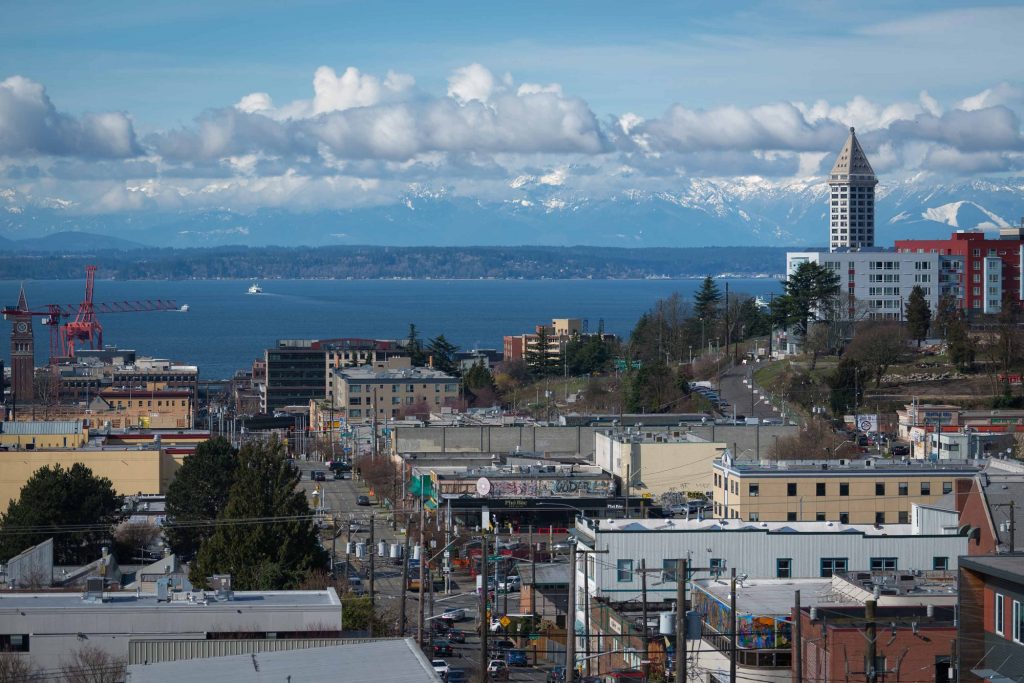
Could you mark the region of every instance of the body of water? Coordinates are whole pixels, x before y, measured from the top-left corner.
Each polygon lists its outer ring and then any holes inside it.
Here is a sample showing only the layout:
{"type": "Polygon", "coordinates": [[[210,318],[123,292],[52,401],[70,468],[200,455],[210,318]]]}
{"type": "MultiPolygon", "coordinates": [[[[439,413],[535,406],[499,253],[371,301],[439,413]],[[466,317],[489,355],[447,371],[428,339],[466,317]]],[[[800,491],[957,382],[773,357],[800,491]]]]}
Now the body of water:
{"type": "MultiPolygon", "coordinates": [[[[163,312],[98,314],[107,344],[136,350],[140,355],[174,359],[199,365],[202,378],[227,378],[259,357],[278,339],[349,337],[399,339],[406,338],[409,323],[415,323],[423,341],[442,333],[459,348],[502,348],[502,336],[532,331],[536,325],[558,317],[584,318],[593,332],[603,320],[606,331],[627,337],[640,316],[660,299],[677,292],[688,300],[700,284],[699,280],[347,280],[277,280],[261,282],[264,294],[247,295],[248,281],[226,280],[196,281],[99,281],[95,284],[95,303],[169,298],[189,306],[189,312],[163,312]]],[[[27,301],[33,310],[45,310],[46,303],[77,304],[83,297],[84,281],[25,281],[27,301]]],[[[767,279],[730,279],[730,292],[764,296],[782,291],[780,282],[767,279]]],[[[36,361],[44,365],[48,354],[48,328],[35,319],[36,361]]],[[[20,282],[0,280],[0,305],[15,306],[20,282]]],[[[9,364],[10,344],[0,341],[0,358],[9,364]]],[[[6,322],[4,337],[10,333],[6,322]]]]}

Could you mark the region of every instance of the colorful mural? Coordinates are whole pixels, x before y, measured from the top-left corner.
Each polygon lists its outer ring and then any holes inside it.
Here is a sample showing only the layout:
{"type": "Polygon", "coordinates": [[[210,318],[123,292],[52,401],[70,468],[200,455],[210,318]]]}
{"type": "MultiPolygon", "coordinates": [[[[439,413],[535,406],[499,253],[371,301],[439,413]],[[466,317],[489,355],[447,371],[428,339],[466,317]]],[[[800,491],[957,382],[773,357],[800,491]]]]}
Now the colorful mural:
{"type": "MultiPolygon", "coordinates": [[[[741,613],[737,615],[737,646],[744,649],[786,649],[791,647],[792,625],[785,616],[760,616],[741,613]]],[[[732,630],[730,606],[696,587],[692,593],[692,607],[701,614],[704,622],[720,634],[727,634],[732,630]]]]}

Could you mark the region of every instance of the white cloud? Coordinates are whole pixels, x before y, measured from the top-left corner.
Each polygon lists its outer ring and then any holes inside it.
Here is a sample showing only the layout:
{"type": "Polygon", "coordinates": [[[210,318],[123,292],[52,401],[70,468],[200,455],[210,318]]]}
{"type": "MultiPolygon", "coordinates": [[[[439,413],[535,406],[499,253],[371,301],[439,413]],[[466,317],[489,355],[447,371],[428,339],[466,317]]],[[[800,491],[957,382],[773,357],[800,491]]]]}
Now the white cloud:
{"type": "Polygon", "coordinates": [[[0,82],[0,155],[29,155],[76,156],[86,158],[120,158],[136,156],[141,153],[130,118],[121,113],[87,114],[78,118],[57,111],[41,84],[20,76],[12,76],[0,82]]]}
{"type": "Polygon", "coordinates": [[[966,98],[957,103],[957,108],[967,111],[973,111],[990,107],[1002,105],[1019,109],[1024,103],[1024,89],[1018,85],[1003,82],[991,88],[986,89],[975,95],[966,98]]]}
{"type": "Polygon", "coordinates": [[[495,88],[494,76],[487,68],[477,63],[473,63],[467,66],[456,69],[448,80],[448,96],[455,99],[462,105],[472,101],[487,102],[491,96],[495,88]]]}

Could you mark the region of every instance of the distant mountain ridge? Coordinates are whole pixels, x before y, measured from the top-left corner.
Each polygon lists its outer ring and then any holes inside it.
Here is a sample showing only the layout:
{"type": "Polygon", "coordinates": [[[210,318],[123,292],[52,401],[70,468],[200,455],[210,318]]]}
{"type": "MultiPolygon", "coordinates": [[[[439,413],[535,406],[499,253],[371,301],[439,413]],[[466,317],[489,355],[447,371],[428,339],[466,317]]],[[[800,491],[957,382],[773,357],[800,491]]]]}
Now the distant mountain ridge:
{"type": "MultiPolygon", "coordinates": [[[[133,248],[138,245],[176,247],[296,245],[499,246],[522,244],[554,246],[677,247],[824,244],[827,240],[827,186],[819,179],[779,183],[757,178],[725,180],[691,179],[672,192],[627,191],[609,198],[588,198],[566,188],[559,178],[521,176],[509,181],[510,199],[488,202],[453,195],[443,190],[412,188],[392,204],[341,210],[323,210],[301,213],[277,209],[260,209],[248,212],[220,209],[177,212],[146,211],[99,215],[73,213],[64,201],[54,200],[37,207],[12,190],[0,190],[0,236],[16,240],[51,238],[60,233],[89,233],[127,241],[111,248],[133,248]]],[[[1024,177],[940,184],[919,178],[879,187],[876,211],[876,233],[879,246],[891,245],[896,238],[946,237],[951,229],[989,229],[1016,224],[1024,210],[1024,177]]]]}

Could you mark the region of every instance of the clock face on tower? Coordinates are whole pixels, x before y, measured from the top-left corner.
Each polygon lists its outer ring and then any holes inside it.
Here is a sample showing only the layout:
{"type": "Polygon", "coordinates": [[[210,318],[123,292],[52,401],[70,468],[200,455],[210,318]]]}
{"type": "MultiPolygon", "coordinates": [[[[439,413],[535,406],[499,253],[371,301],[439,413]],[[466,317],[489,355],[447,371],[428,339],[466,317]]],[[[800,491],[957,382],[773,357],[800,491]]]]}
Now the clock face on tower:
{"type": "Polygon", "coordinates": [[[23,322],[19,322],[18,324],[17,322],[16,328],[19,333],[24,333],[27,331],[28,327],[27,323],[23,322]]]}

